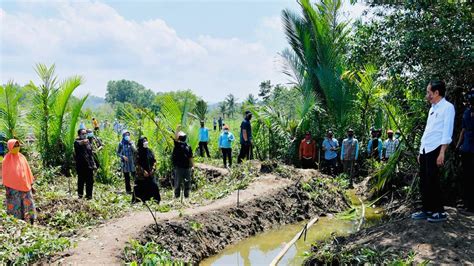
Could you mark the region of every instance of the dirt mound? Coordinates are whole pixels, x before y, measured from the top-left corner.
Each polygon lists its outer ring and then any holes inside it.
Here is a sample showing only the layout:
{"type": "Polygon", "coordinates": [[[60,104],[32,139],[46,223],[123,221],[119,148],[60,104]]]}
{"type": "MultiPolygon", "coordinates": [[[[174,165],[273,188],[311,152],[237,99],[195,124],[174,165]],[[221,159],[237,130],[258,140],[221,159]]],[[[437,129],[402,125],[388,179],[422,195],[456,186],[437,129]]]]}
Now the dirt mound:
{"type": "MultiPolygon", "coordinates": [[[[472,264],[474,261],[474,217],[461,214],[454,208],[446,208],[449,217],[447,222],[434,224],[424,220],[418,221],[413,220],[406,215],[405,218],[390,221],[371,228],[366,229],[346,238],[338,239],[339,244],[334,243],[330,251],[337,257],[343,257],[336,254],[354,254],[361,248],[368,248],[381,252],[395,254],[399,254],[404,258],[408,257],[410,252],[414,252],[414,262],[419,263],[425,261],[436,264],[472,264]]],[[[322,260],[317,255],[306,262],[306,265],[312,265],[329,262],[322,260]]],[[[318,255],[318,250],[314,250],[318,255]]]]}
{"type": "Polygon", "coordinates": [[[342,192],[336,188],[323,182],[310,182],[318,191],[317,197],[306,192],[301,183],[268,193],[245,203],[237,207],[226,207],[211,212],[203,213],[159,223],[158,226],[153,225],[146,229],[140,242],[144,243],[152,241],[161,245],[164,249],[168,250],[174,259],[188,262],[197,263],[203,259],[216,254],[227,246],[248,237],[282,224],[286,224],[311,218],[316,215],[332,211],[341,211],[348,207],[342,192]]]}

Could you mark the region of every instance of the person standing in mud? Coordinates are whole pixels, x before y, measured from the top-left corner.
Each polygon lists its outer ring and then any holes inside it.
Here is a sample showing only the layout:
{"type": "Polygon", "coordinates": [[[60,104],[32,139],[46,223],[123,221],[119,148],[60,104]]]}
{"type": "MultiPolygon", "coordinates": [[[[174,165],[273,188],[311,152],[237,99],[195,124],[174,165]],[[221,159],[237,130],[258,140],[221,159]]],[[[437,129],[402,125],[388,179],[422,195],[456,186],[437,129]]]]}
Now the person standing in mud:
{"type": "Polygon", "coordinates": [[[174,192],[175,198],[179,198],[181,194],[181,190],[184,189],[184,197],[188,199],[191,185],[191,179],[193,164],[193,155],[191,147],[186,143],[187,136],[182,130],[181,132],[179,126],[176,131],[174,142],[174,147],[172,155],[172,161],[174,168],[174,192]]]}
{"type": "Polygon", "coordinates": [[[465,96],[467,102],[467,106],[463,114],[462,121],[462,127],[456,147],[456,150],[460,150],[461,156],[462,172],[461,176],[462,192],[462,197],[464,210],[474,214],[474,193],[472,193],[472,188],[474,188],[474,179],[472,174],[474,169],[474,87],[465,96]]]}
{"type": "Polygon", "coordinates": [[[328,173],[332,176],[336,175],[337,163],[337,151],[339,148],[339,144],[336,138],[333,138],[333,133],[330,129],[327,133],[327,135],[322,144],[322,149],[324,152],[324,157],[325,167],[328,173]]]}
{"type": "Polygon", "coordinates": [[[131,175],[135,180],[135,155],[137,150],[133,142],[130,137],[130,133],[128,130],[124,130],[122,134],[122,139],[118,146],[117,152],[117,156],[121,159],[121,167],[125,180],[126,194],[132,194],[131,181],[131,175]]]}
{"type": "Polygon", "coordinates": [[[74,156],[76,164],[76,171],[78,176],[78,180],[77,182],[78,186],[77,190],[79,199],[83,197],[84,185],[86,186],[86,199],[92,199],[93,188],[94,178],[94,172],[97,168],[94,159],[93,154],[93,150],[92,146],[90,142],[87,138],[87,132],[83,129],[78,129],[78,137],[74,143],[74,156]]]}
{"type": "Polygon", "coordinates": [[[347,138],[343,140],[341,148],[341,153],[340,158],[343,164],[344,173],[346,173],[349,177],[350,182],[350,186],[353,186],[354,167],[356,162],[358,158],[359,147],[358,140],[354,137],[354,133],[352,129],[348,129],[347,134],[347,138]]]}
{"type": "Polygon", "coordinates": [[[299,151],[299,158],[303,169],[313,169],[315,165],[316,155],[316,144],[314,140],[312,139],[311,134],[308,130],[305,135],[305,138],[300,142],[299,151]]]}
{"type": "Polygon", "coordinates": [[[429,111],[425,129],[421,140],[421,144],[419,150],[418,161],[420,165],[420,188],[422,204],[422,210],[412,214],[412,218],[418,220],[427,220],[430,222],[441,222],[447,220],[447,215],[444,211],[441,192],[439,172],[445,161],[445,152],[452,140],[455,112],[454,106],[445,99],[446,87],[444,81],[437,80],[435,81],[430,81],[426,89],[426,99],[431,105],[429,111]]]}
{"type": "Polygon", "coordinates": [[[367,148],[368,157],[374,159],[378,161],[382,160],[383,149],[383,145],[382,141],[379,136],[380,133],[374,128],[371,129],[371,134],[372,138],[369,140],[367,148]]]}
{"type": "Polygon", "coordinates": [[[3,161],[2,174],[3,184],[6,189],[6,196],[5,203],[7,210],[7,214],[12,215],[16,218],[24,220],[33,224],[36,218],[36,210],[33,198],[34,189],[33,186],[34,178],[29,165],[24,155],[20,154],[20,144],[18,140],[14,139],[10,139],[7,143],[9,152],[6,155],[3,161]]]}
{"type": "Polygon", "coordinates": [[[209,137],[209,129],[204,126],[204,121],[201,121],[200,123],[199,136],[198,134],[199,142],[199,146],[200,156],[203,157],[205,152],[208,158],[210,158],[210,155],[208,147],[209,137]]]}
{"type": "Polygon", "coordinates": [[[238,158],[238,164],[240,164],[244,159],[249,160],[251,159],[252,155],[251,156],[252,150],[252,131],[251,124],[252,114],[249,110],[245,112],[245,117],[241,124],[240,129],[240,141],[241,147],[240,152],[238,158]]]}

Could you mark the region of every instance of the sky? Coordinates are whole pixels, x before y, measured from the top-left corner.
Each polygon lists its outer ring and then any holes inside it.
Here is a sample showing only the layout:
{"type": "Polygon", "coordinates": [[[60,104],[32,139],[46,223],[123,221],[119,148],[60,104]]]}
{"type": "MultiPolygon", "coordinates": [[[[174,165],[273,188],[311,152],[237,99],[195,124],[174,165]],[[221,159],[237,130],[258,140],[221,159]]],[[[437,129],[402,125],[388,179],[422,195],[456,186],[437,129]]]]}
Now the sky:
{"type": "MultiPolygon", "coordinates": [[[[75,91],[78,96],[89,94],[104,97],[108,80],[124,79],[133,80],[156,92],[190,89],[208,102],[219,102],[232,92],[241,102],[251,93],[257,95],[260,81],[271,80],[273,84],[288,84],[288,79],[282,72],[282,62],[278,53],[288,46],[282,28],[281,11],[286,8],[299,12],[299,6],[295,0],[187,0],[91,1],[87,0],[65,1],[18,1],[0,0],[0,80],[2,84],[12,80],[17,83],[39,82],[34,69],[35,63],[55,64],[58,77],[63,79],[73,75],[81,75],[85,82],[75,91]]],[[[360,17],[365,6],[359,3],[354,6],[346,4],[344,8],[345,16],[352,19],[360,17]]]]}

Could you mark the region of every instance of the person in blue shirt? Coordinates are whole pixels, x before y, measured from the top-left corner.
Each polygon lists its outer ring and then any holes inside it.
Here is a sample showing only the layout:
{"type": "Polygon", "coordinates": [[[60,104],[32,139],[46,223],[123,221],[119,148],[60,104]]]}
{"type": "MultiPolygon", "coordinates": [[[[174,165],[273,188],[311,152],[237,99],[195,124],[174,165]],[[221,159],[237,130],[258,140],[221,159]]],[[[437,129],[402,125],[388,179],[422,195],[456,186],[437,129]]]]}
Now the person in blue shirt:
{"type": "Polygon", "coordinates": [[[377,160],[378,161],[382,160],[383,150],[383,143],[381,139],[379,137],[379,131],[372,128],[371,131],[372,139],[370,139],[368,143],[367,152],[369,156],[369,158],[373,158],[377,160]]]}
{"type": "Polygon", "coordinates": [[[324,152],[325,167],[329,174],[333,176],[336,174],[335,172],[337,168],[337,151],[339,148],[339,144],[337,140],[338,139],[333,138],[333,133],[330,129],[327,134],[327,136],[324,140],[322,144],[322,149],[324,152]]]}
{"type": "Polygon", "coordinates": [[[252,133],[251,124],[252,114],[249,110],[245,112],[245,117],[241,124],[240,139],[241,148],[240,153],[238,157],[238,162],[240,164],[244,158],[248,160],[251,159],[252,155],[252,133]]]}
{"type": "Polygon", "coordinates": [[[218,145],[223,155],[223,159],[224,167],[228,168],[233,166],[232,165],[232,145],[235,139],[234,135],[229,131],[229,129],[228,125],[224,125],[223,127],[223,131],[220,135],[218,141],[218,145]],[[228,165],[227,163],[227,159],[229,163],[228,165]]]}
{"type": "Polygon", "coordinates": [[[199,146],[200,156],[203,157],[204,150],[205,150],[207,157],[210,158],[210,155],[208,147],[209,137],[209,132],[208,128],[204,127],[204,121],[201,121],[201,126],[199,130],[199,146]]]}
{"type": "Polygon", "coordinates": [[[472,213],[474,212],[474,193],[472,193],[472,188],[474,188],[474,179],[472,174],[474,169],[474,99],[474,88],[464,95],[467,101],[467,106],[463,114],[462,121],[462,127],[456,147],[461,153],[461,158],[462,170],[461,179],[463,191],[462,192],[462,198],[465,210],[472,213]]]}
{"type": "Polygon", "coordinates": [[[0,156],[4,156],[6,153],[5,142],[6,144],[6,138],[4,134],[2,133],[0,133],[0,156]]]}

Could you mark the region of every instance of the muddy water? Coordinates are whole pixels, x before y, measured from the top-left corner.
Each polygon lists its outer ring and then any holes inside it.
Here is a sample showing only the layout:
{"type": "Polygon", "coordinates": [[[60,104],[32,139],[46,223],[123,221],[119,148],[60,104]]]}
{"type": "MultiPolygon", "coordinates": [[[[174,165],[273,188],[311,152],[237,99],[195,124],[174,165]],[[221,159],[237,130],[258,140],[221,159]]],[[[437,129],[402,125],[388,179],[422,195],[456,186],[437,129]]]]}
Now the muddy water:
{"type": "MultiPolygon", "coordinates": [[[[304,226],[306,222],[296,223],[298,224],[285,225],[250,238],[244,240],[234,245],[229,246],[217,255],[204,260],[199,264],[204,266],[217,265],[234,265],[238,266],[259,265],[269,265],[272,260],[276,257],[281,250],[304,226]]],[[[322,217],[308,230],[306,242],[303,237],[296,242],[285,255],[278,265],[301,265],[305,258],[305,253],[309,251],[312,243],[318,241],[323,241],[332,237],[330,236],[342,236],[347,235],[355,231],[360,217],[360,213],[353,222],[353,220],[340,219],[333,216],[322,217]]],[[[369,207],[366,207],[366,220],[370,225],[381,219],[383,214],[381,209],[369,207]]],[[[348,196],[354,205],[360,204],[353,191],[348,191],[348,196]]]]}

